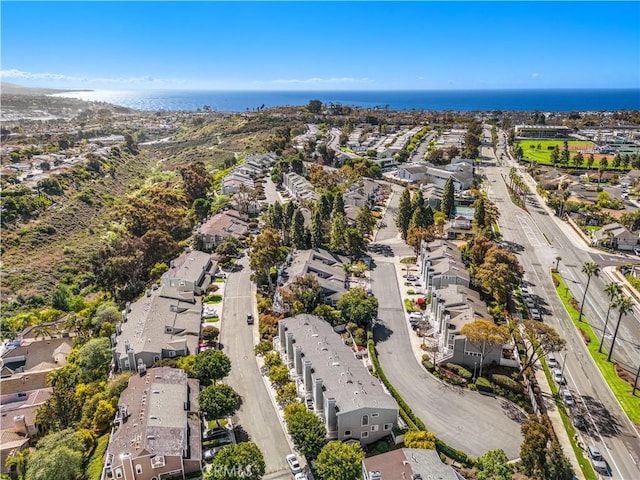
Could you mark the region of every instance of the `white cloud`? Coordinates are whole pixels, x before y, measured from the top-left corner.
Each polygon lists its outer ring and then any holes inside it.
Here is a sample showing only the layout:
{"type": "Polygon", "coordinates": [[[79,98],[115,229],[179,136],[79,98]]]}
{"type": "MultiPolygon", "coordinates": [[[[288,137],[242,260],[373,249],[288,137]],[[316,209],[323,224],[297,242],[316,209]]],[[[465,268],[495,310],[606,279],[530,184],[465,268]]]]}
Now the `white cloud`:
{"type": "Polygon", "coordinates": [[[540,75],[539,73],[535,72],[530,75],[534,78],[538,78],[540,75]]]}
{"type": "Polygon", "coordinates": [[[425,77],[424,76],[420,76],[419,75],[418,80],[425,80],[425,77]]]}
{"type": "Polygon", "coordinates": [[[28,72],[16,69],[10,69],[6,70],[0,70],[0,79],[6,79],[39,80],[56,82],[79,83],[92,85],[97,84],[134,85],[168,85],[182,83],[182,81],[162,79],[157,79],[150,76],[128,77],[92,77],[72,76],[58,73],[42,72],[38,73],[28,72]]]}
{"type": "Polygon", "coordinates": [[[285,84],[295,84],[306,85],[310,84],[314,85],[323,84],[328,84],[347,83],[351,84],[358,83],[371,83],[371,80],[365,77],[364,78],[346,77],[333,77],[329,78],[311,77],[313,78],[301,79],[278,79],[266,82],[264,83],[285,84]]]}

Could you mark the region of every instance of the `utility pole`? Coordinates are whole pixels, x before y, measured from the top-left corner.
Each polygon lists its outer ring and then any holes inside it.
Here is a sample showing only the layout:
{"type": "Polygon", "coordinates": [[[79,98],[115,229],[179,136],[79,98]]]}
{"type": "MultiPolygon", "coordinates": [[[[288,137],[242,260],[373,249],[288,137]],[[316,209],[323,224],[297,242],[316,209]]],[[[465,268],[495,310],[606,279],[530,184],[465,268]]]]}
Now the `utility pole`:
{"type": "Polygon", "coordinates": [[[635,392],[637,388],[637,383],[640,376],[640,365],[639,365],[636,376],[635,375],[634,385],[632,393],[633,396],[635,396],[635,392]]]}

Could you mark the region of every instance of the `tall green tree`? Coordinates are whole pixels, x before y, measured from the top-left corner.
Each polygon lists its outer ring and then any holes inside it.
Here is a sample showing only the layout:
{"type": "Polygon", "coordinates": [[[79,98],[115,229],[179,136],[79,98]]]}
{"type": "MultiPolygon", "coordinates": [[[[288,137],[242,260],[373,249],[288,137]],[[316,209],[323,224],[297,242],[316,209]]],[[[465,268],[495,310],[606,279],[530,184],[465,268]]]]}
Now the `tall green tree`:
{"type": "Polygon", "coordinates": [[[306,457],[311,460],[316,458],[324,445],[327,432],[325,426],[318,416],[312,412],[305,410],[289,416],[287,423],[287,429],[297,449],[306,457]]]}
{"type": "Polygon", "coordinates": [[[194,376],[199,379],[200,383],[205,386],[220,380],[229,374],[231,367],[231,359],[220,350],[213,349],[209,349],[198,353],[195,357],[193,372],[194,376]]]}
{"type": "Polygon", "coordinates": [[[213,384],[208,386],[199,393],[199,403],[200,409],[206,416],[209,420],[218,420],[225,417],[231,416],[236,412],[239,407],[240,398],[230,385],[223,384],[213,384]]]}
{"type": "Polygon", "coordinates": [[[250,267],[255,272],[257,283],[267,281],[269,293],[273,291],[273,282],[271,270],[282,263],[286,257],[286,250],[283,248],[279,232],[271,228],[265,228],[253,241],[250,253],[250,267]]]}
{"type": "Polygon", "coordinates": [[[365,456],[364,452],[359,444],[353,443],[348,444],[338,441],[330,441],[321,451],[316,461],[316,466],[319,476],[324,480],[354,480],[359,479],[362,472],[362,462],[365,456]]]}
{"type": "Polygon", "coordinates": [[[75,363],[79,368],[80,380],[87,382],[104,379],[107,376],[112,358],[111,350],[111,346],[109,338],[94,338],[90,340],[78,350],[75,363]]]}
{"type": "Polygon", "coordinates": [[[583,309],[587,294],[591,279],[594,276],[598,277],[600,272],[600,266],[594,262],[587,262],[583,264],[582,271],[587,277],[587,282],[583,296],[580,309],[579,316],[579,321],[582,321],[582,317],[583,309]]]}
{"type": "Polygon", "coordinates": [[[266,464],[262,453],[256,444],[251,442],[243,442],[236,444],[228,445],[219,451],[211,463],[211,468],[207,469],[204,475],[204,480],[261,480],[266,471],[266,464]]]}
{"type": "Polygon", "coordinates": [[[322,247],[324,239],[324,228],[322,214],[320,208],[315,208],[313,216],[311,226],[311,248],[318,248],[322,247]]]}
{"type": "Polygon", "coordinates": [[[369,296],[363,288],[352,288],[343,295],[337,303],[337,307],[341,312],[343,318],[348,322],[352,322],[363,328],[367,328],[372,320],[377,317],[378,309],[378,300],[373,296],[369,296]]]}
{"type": "Polygon", "coordinates": [[[373,216],[369,205],[366,203],[360,207],[356,220],[356,225],[363,235],[370,235],[373,231],[373,229],[376,223],[376,220],[373,216]]]}
{"type": "Polygon", "coordinates": [[[355,228],[346,228],[344,234],[344,249],[346,254],[350,257],[352,261],[355,261],[363,256],[366,250],[366,242],[361,231],[355,228]]]}
{"type": "Polygon", "coordinates": [[[599,347],[599,353],[601,353],[607,329],[610,313],[612,307],[615,303],[616,299],[622,294],[622,284],[615,282],[611,282],[605,287],[604,291],[609,297],[609,302],[602,335],[601,341],[599,347]]]}
{"type": "Polygon", "coordinates": [[[511,480],[513,472],[513,467],[508,462],[508,458],[503,450],[499,449],[495,449],[487,452],[477,459],[476,463],[480,471],[476,476],[476,480],[511,480]]]}
{"type": "Polygon", "coordinates": [[[629,313],[633,310],[633,303],[630,298],[623,295],[619,295],[615,302],[614,307],[618,310],[619,314],[618,319],[612,340],[611,346],[608,354],[607,361],[611,361],[612,356],[614,349],[618,333],[619,328],[621,323],[622,317],[629,313]]]}
{"type": "Polygon", "coordinates": [[[541,423],[535,416],[530,416],[528,421],[522,425],[521,429],[523,434],[524,439],[520,449],[520,456],[523,469],[525,474],[537,478],[545,478],[547,444],[549,440],[549,432],[546,426],[541,423]]]}
{"type": "Polygon", "coordinates": [[[345,209],[344,200],[342,194],[338,193],[337,192],[334,196],[333,204],[332,209],[332,217],[336,215],[337,214],[345,215],[345,209]]]}
{"type": "Polygon", "coordinates": [[[409,224],[411,220],[412,215],[411,204],[411,197],[409,189],[405,188],[400,196],[398,210],[396,216],[396,225],[400,231],[403,239],[405,239],[409,228],[409,224]]]}
{"type": "Polygon", "coordinates": [[[484,198],[481,194],[476,203],[474,214],[474,220],[479,230],[483,229],[486,225],[486,216],[484,198]]]}
{"type": "Polygon", "coordinates": [[[302,250],[307,248],[306,242],[306,238],[304,226],[304,218],[300,209],[296,209],[295,213],[294,213],[291,227],[290,236],[292,245],[294,248],[302,250]]]}
{"type": "Polygon", "coordinates": [[[331,221],[330,244],[330,251],[338,251],[344,248],[344,238],[346,227],[346,218],[344,214],[338,213],[333,213],[331,221]]]}
{"type": "Polygon", "coordinates": [[[442,198],[441,205],[441,210],[445,215],[447,219],[451,218],[454,212],[455,203],[454,194],[454,189],[453,178],[449,177],[444,185],[442,198]]]}
{"type": "Polygon", "coordinates": [[[508,341],[509,337],[508,332],[505,326],[499,326],[492,322],[482,319],[478,319],[464,325],[461,330],[461,334],[466,336],[468,342],[479,350],[480,354],[480,367],[478,376],[481,377],[485,358],[487,354],[496,349],[501,348],[508,341]]]}
{"type": "Polygon", "coordinates": [[[318,206],[323,219],[323,220],[328,221],[330,218],[333,207],[333,196],[330,192],[326,191],[321,194],[318,206]]]}
{"type": "Polygon", "coordinates": [[[83,472],[83,456],[84,452],[77,451],[65,446],[61,446],[53,449],[38,449],[30,454],[26,476],[26,480],[46,480],[50,479],[63,480],[75,480],[81,476],[83,472]]]}
{"type": "Polygon", "coordinates": [[[518,374],[519,378],[523,377],[526,370],[531,367],[541,358],[552,352],[557,352],[562,350],[567,343],[552,326],[542,322],[533,320],[524,320],[520,336],[529,344],[518,374]]]}

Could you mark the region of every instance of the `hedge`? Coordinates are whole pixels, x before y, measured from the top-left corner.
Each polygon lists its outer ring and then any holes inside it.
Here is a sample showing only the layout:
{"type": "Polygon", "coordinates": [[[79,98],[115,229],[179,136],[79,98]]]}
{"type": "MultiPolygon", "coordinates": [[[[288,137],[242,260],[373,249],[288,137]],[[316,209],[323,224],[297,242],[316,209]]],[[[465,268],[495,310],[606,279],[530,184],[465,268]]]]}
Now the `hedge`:
{"type": "Polygon", "coordinates": [[[464,464],[470,464],[469,457],[465,453],[455,449],[440,440],[436,438],[436,449],[441,453],[454,460],[464,464]]]}
{"type": "Polygon", "coordinates": [[[104,460],[103,458],[108,446],[109,440],[109,434],[105,434],[97,439],[96,445],[89,459],[86,474],[87,480],[100,480],[104,464],[104,460]]]}
{"type": "Polygon", "coordinates": [[[473,376],[471,372],[465,368],[463,366],[451,363],[447,363],[444,367],[454,372],[459,376],[467,380],[471,380],[473,376]]]}
{"type": "Polygon", "coordinates": [[[497,385],[512,392],[520,394],[524,392],[524,386],[506,375],[494,374],[491,376],[491,380],[497,385]]]}
{"type": "Polygon", "coordinates": [[[475,385],[478,390],[481,391],[493,393],[493,387],[490,381],[487,379],[483,377],[479,377],[476,381],[475,385]]]}
{"type": "Polygon", "coordinates": [[[376,372],[379,378],[384,384],[399,405],[400,415],[410,428],[422,430],[427,430],[425,424],[413,413],[411,409],[387,379],[379,364],[375,350],[375,346],[373,340],[369,340],[367,346],[376,372]]]}

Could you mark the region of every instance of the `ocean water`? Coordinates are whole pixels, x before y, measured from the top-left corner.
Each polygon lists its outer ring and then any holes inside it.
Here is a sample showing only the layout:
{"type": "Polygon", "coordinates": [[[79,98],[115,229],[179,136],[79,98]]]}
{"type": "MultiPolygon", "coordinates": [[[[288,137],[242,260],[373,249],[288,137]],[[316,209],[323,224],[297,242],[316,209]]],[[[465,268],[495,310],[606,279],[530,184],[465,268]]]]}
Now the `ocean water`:
{"type": "Polygon", "coordinates": [[[598,111],[635,110],[640,109],[640,89],[547,89],[542,90],[392,91],[112,91],[102,90],[79,92],[67,92],[55,95],[91,101],[99,101],[143,111],[195,111],[207,105],[213,110],[223,112],[236,112],[281,106],[295,106],[306,105],[311,99],[317,99],[326,104],[334,103],[354,107],[399,110],[448,111],[490,111],[499,110],[555,112],[578,111],[598,111]]]}

